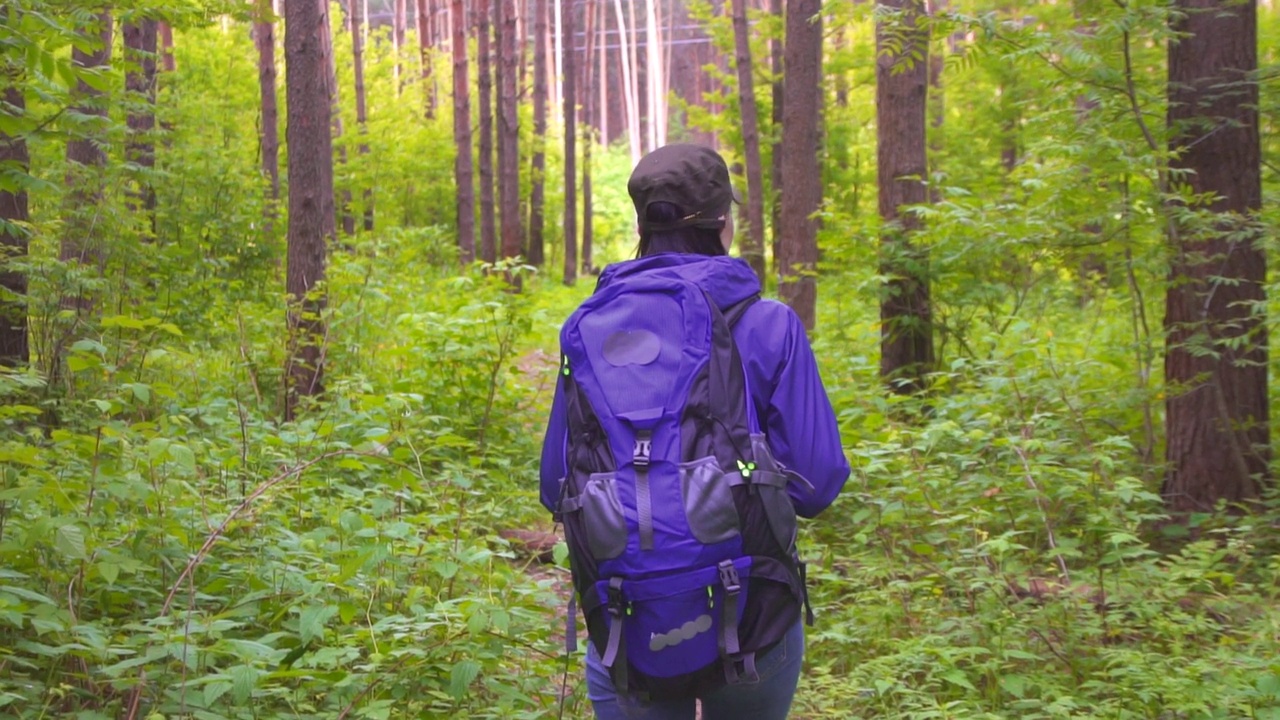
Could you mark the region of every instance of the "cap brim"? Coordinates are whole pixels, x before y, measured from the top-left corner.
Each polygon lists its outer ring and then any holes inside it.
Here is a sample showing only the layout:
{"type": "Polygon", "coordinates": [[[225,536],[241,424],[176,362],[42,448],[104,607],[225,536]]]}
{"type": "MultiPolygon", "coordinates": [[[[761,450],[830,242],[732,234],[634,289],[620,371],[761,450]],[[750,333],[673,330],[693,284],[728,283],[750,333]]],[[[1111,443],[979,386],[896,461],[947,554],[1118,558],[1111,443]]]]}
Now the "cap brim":
{"type": "Polygon", "coordinates": [[[735,187],[731,184],[731,195],[734,202],[739,205],[743,204],[743,200],[740,191],[735,187]]]}

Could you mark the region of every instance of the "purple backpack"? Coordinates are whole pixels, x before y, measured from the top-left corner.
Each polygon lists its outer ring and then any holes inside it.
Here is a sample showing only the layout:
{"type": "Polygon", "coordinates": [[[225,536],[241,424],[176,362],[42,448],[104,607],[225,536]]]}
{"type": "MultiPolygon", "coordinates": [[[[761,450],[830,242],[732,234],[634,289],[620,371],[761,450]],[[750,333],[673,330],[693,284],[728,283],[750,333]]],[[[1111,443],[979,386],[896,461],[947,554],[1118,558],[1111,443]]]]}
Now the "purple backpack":
{"type": "Polygon", "coordinates": [[[722,311],[698,285],[671,275],[641,274],[606,285],[579,307],[561,329],[562,379],[568,419],[565,477],[557,511],[564,524],[574,584],[591,639],[618,692],[658,699],[699,694],[724,684],[756,681],[755,656],[771,648],[798,622],[805,597],[803,570],[796,553],[796,515],[786,489],[789,481],[807,482],[775,462],[754,412],[731,327],[759,296],[753,296],[722,311]]]}

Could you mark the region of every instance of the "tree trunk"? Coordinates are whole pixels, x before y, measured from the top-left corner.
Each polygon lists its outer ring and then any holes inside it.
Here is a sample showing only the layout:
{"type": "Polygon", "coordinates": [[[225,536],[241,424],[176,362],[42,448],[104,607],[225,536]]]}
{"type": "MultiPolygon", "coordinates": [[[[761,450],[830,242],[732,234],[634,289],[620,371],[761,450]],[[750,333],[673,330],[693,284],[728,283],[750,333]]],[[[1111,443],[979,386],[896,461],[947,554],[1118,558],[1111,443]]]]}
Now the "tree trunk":
{"type": "MultiPolygon", "coordinates": [[[[609,101],[608,88],[610,84],[608,71],[607,10],[606,0],[597,0],[600,4],[598,8],[598,33],[599,59],[598,73],[596,77],[599,93],[597,109],[599,138],[602,145],[608,146],[611,139],[609,129],[609,101]]],[[[590,93],[590,87],[583,90],[590,93]]]]}
{"type": "MultiPolygon", "coordinates": [[[[522,218],[519,209],[519,159],[518,148],[519,126],[518,120],[516,24],[517,0],[498,0],[498,11],[495,15],[499,57],[499,79],[498,186],[502,227],[502,257],[509,259],[523,254],[522,218]]],[[[519,284],[518,276],[514,276],[518,288],[519,284]]]]}
{"type": "Polygon", "coordinates": [[[1166,462],[1168,471],[1161,494],[1175,513],[1211,511],[1219,501],[1238,503],[1257,499],[1269,481],[1268,349],[1264,307],[1266,274],[1263,232],[1257,222],[1261,196],[1258,112],[1256,4],[1213,0],[1177,0],[1171,28],[1178,35],[1168,45],[1168,116],[1172,173],[1183,185],[1182,197],[1212,198],[1192,207],[1177,207],[1170,229],[1173,258],[1166,298],[1166,462]]]}
{"type": "Polygon", "coordinates": [[[907,393],[924,389],[924,375],[932,369],[933,354],[926,252],[913,246],[910,236],[922,226],[916,215],[902,212],[902,206],[924,203],[928,200],[925,179],[927,175],[926,127],[928,67],[928,35],[923,0],[880,0],[886,7],[900,11],[898,16],[877,22],[877,168],[879,188],[879,211],[883,224],[881,243],[881,274],[888,278],[881,300],[881,376],[895,391],[907,393]]]}
{"type": "MultiPolygon", "coordinates": [[[[104,262],[103,239],[95,235],[104,198],[105,137],[100,134],[77,134],[67,143],[66,156],[67,160],[65,218],[59,256],[64,262],[96,267],[100,274],[104,262]]],[[[87,51],[83,43],[72,48],[72,63],[78,67],[90,70],[106,67],[109,63],[112,40],[112,20],[110,12],[102,11],[96,15],[94,24],[85,28],[86,34],[93,38],[93,47],[87,51]]],[[[107,118],[106,94],[79,80],[74,95],[78,104],[75,110],[80,115],[107,118]]],[[[68,288],[63,300],[64,306],[75,310],[77,316],[88,313],[94,305],[91,298],[81,286],[68,288]]],[[[70,337],[60,337],[50,359],[50,375],[54,375],[59,364],[63,343],[70,337]]]]}
{"type": "MultiPolygon", "coordinates": [[[[784,38],[777,38],[770,41],[772,74],[771,93],[772,106],[771,119],[771,223],[772,231],[771,242],[775,268],[781,273],[781,247],[783,235],[782,214],[782,198],[783,194],[782,173],[782,135],[784,104],[784,38]]],[[[770,0],[770,13],[782,20],[784,16],[784,0],[770,0]]]]}
{"type": "Polygon", "coordinates": [[[402,64],[402,57],[405,41],[407,22],[407,0],[392,0],[393,14],[393,29],[392,35],[395,58],[394,71],[394,84],[397,94],[403,89],[404,71],[402,64]]]}
{"type": "Polygon", "coordinates": [[[563,37],[561,43],[563,55],[562,63],[564,142],[564,263],[563,282],[567,285],[575,285],[577,278],[577,258],[576,157],[576,77],[574,61],[574,14],[572,8],[567,8],[562,17],[563,37]]]}
{"type": "Polygon", "coordinates": [[[817,222],[814,216],[821,204],[821,178],[818,160],[820,91],[822,56],[822,25],[820,0],[790,0],[786,14],[785,83],[786,106],[782,124],[782,185],[786,188],[787,200],[781,211],[781,225],[785,229],[781,247],[779,296],[797,313],[807,329],[813,329],[815,322],[817,246],[816,242],[817,222]]]}
{"type": "Polygon", "coordinates": [[[593,113],[594,95],[592,91],[593,73],[593,56],[595,41],[595,27],[597,20],[597,1],[587,0],[585,28],[585,45],[583,57],[583,99],[582,140],[583,159],[582,168],[583,216],[581,258],[582,271],[589,274],[593,272],[593,246],[594,242],[593,221],[594,208],[593,204],[591,167],[592,147],[595,141],[593,131],[593,113]]]}
{"type": "Polygon", "coordinates": [[[434,41],[434,36],[432,30],[434,26],[435,3],[431,0],[416,0],[416,8],[422,87],[424,98],[424,114],[427,120],[434,119],[436,100],[436,88],[433,76],[433,71],[430,50],[434,41]]]}
{"type": "Polygon", "coordinates": [[[628,29],[621,0],[613,0],[619,37],[619,49],[625,117],[632,166],[638,163],[642,153],[638,101],[635,85],[634,49],[628,29]]]}
{"type": "Polygon", "coordinates": [[[332,139],[329,128],[332,115],[328,77],[332,59],[326,56],[329,32],[326,8],[316,0],[296,0],[285,3],[285,39],[288,164],[288,237],[286,291],[289,302],[288,320],[290,344],[286,369],[285,419],[294,419],[299,397],[319,395],[323,388],[325,322],[322,315],[326,302],[321,283],[325,277],[327,245],[335,239],[335,222],[332,139]]]}
{"type": "Polygon", "coordinates": [[[164,72],[168,73],[172,73],[176,71],[176,59],[173,51],[174,45],[172,26],[167,23],[162,21],[158,25],[159,44],[161,48],[161,66],[164,72]]]}
{"type": "Polygon", "coordinates": [[[156,195],[151,183],[150,175],[156,165],[153,137],[155,126],[156,79],[158,20],[144,18],[135,23],[126,24],[123,29],[126,71],[126,89],[134,106],[126,120],[128,130],[125,155],[127,161],[142,169],[136,188],[130,190],[131,208],[144,211],[148,221],[148,236],[154,238],[156,195]]]}
{"type": "MultiPolygon", "coordinates": [[[[29,346],[27,292],[28,282],[25,272],[9,269],[14,261],[20,262],[27,257],[29,235],[23,225],[29,220],[27,192],[19,187],[12,190],[0,189],[0,268],[0,286],[5,290],[5,298],[0,299],[0,366],[15,368],[27,365],[30,359],[29,346]]],[[[10,135],[0,132],[0,166],[8,168],[8,172],[20,176],[29,174],[29,154],[24,136],[20,134],[10,135]]],[[[25,116],[25,98],[21,89],[23,78],[18,66],[10,65],[3,69],[3,98],[13,116],[20,117],[25,116]]],[[[5,14],[9,23],[17,23],[16,9],[10,8],[5,14]]]]}
{"type": "Polygon", "coordinates": [[[475,7],[476,30],[478,37],[478,80],[480,133],[479,154],[481,236],[481,259],[489,264],[495,262],[497,253],[496,222],[494,202],[494,169],[493,165],[494,143],[490,33],[490,22],[491,0],[477,0],[475,7]]]}
{"type": "MultiPolygon", "coordinates": [[[[339,165],[346,166],[348,158],[345,145],[340,143],[345,131],[341,113],[340,99],[336,76],[336,59],[333,50],[333,35],[329,15],[329,5],[327,0],[317,0],[321,3],[324,26],[323,40],[324,46],[322,53],[328,64],[326,83],[330,101],[332,142],[331,147],[339,165]]],[[[348,237],[355,236],[355,219],[352,209],[352,193],[349,186],[344,186],[339,192],[340,198],[338,202],[341,211],[343,234],[348,237]]]]}
{"type": "Polygon", "coordinates": [[[258,0],[254,28],[255,43],[258,55],[258,67],[261,109],[260,124],[260,149],[262,173],[269,183],[267,200],[264,210],[264,237],[269,238],[274,235],[274,223],[277,216],[280,189],[279,172],[278,106],[276,93],[277,73],[275,54],[275,16],[271,0],[258,0]]]}
{"type": "Polygon", "coordinates": [[[452,0],[451,18],[453,78],[453,125],[456,150],[455,163],[457,241],[460,261],[465,265],[469,265],[475,261],[475,197],[469,91],[467,42],[466,38],[468,23],[465,0],[452,0]]]}
{"type": "Polygon", "coordinates": [[[545,261],[544,252],[545,154],[548,109],[547,104],[547,50],[548,0],[535,0],[534,9],[533,114],[533,149],[531,163],[531,181],[528,260],[531,265],[541,267],[545,261]]]}
{"type": "MultiPolygon", "coordinates": [[[[352,2],[350,11],[353,52],[353,63],[357,129],[360,139],[356,152],[362,157],[368,155],[369,147],[365,139],[367,135],[367,104],[364,71],[364,56],[363,19],[364,3],[358,0],[352,2]]],[[[364,188],[363,193],[363,230],[372,231],[375,226],[375,212],[372,188],[364,188]]]]}
{"type": "Polygon", "coordinates": [[[748,227],[744,237],[742,254],[763,284],[765,275],[764,252],[763,189],[763,178],[759,144],[757,113],[746,11],[746,0],[733,0],[733,21],[735,41],[735,60],[737,67],[741,124],[746,167],[748,195],[747,212],[748,227]]]}

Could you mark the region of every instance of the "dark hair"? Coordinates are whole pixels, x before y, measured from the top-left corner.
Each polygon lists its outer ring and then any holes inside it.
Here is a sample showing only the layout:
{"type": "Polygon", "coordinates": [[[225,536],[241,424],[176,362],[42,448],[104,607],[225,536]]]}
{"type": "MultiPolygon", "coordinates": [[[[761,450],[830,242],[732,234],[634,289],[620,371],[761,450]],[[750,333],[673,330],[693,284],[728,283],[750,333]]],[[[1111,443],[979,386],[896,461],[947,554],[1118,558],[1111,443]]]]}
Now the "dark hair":
{"type": "MultiPolygon", "coordinates": [[[[682,227],[671,230],[661,231],[642,231],[636,257],[641,257],[661,253],[683,253],[716,256],[727,254],[720,237],[720,231],[715,229],[694,227],[682,227]]],[[[683,215],[681,208],[671,202],[652,202],[646,209],[645,220],[654,223],[669,223],[679,220],[683,215]]]]}

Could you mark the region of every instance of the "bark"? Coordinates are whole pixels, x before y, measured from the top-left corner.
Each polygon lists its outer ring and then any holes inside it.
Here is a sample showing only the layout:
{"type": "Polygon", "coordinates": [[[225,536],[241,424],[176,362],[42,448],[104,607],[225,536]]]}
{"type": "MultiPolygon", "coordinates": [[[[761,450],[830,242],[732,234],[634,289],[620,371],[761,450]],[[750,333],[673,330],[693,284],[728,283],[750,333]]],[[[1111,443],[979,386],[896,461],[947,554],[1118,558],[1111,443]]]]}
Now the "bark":
{"type": "Polygon", "coordinates": [[[392,30],[393,46],[395,56],[394,73],[394,85],[398,94],[403,88],[404,70],[402,64],[402,54],[405,43],[407,20],[407,0],[392,0],[393,14],[393,26],[392,30]]]}
{"type": "Polygon", "coordinates": [[[638,100],[635,84],[635,49],[628,29],[623,7],[622,0],[614,0],[615,17],[619,36],[619,50],[626,126],[632,164],[637,164],[642,154],[638,100]]]}
{"type": "Polygon", "coordinates": [[[434,119],[436,102],[436,87],[434,78],[430,51],[435,40],[433,31],[434,27],[435,3],[431,0],[416,0],[417,27],[418,33],[422,91],[424,95],[424,114],[427,120],[434,119]]]}
{"type": "Polygon", "coordinates": [[[258,57],[258,68],[261,110],[259,132],[262,175],[268,180],[268,194],[264,209],[264,236],[270,238],[274,233],[274,224],[278,213],[279,191],[279,153],[277,85],[277,72],[275,54],[275,18],[271,0],[257,0],[257,13],[254,24],[254,36],[258,57]]]}
{"type": "Polygon", "coordinates": [[[583,59],[583,106],[582,139],[583,161],[582,166],[583,218],[581,252],[581,266],[584,273],[592,274],[593,270],[593,246],[594,242],[593,221],[594,210],[592,192],[591,159],[594,141],[593,132],[593,113],[594,93],[592,93],[593,71],[592,55],[595,43],[595,25],[597,21],[597,1],[588,0],[585,11],[586,17],[584,34],[585,44],[583,59]]]}
{"type": "MultiPolygon", "coordinates": [[[[97,235],[104,196],[103,169],[106,163],[105,142],[101,124],[94,124],[77,133],[68,141],[66,150],[67,170],[65,181],[68,188],[65,204],[65,219],[59,255],[64,262],[96,267],[100,274],[104,258],[102,238],[97,235]]],[[[96,37],[93,47],[87,50],[80,46],[72,48],[72,61],[76,66],[87,69],[104,67],[109,63],[112,40],[112,17],[107,10],[95,15],[96,22],[85,30],[96,37]]],[[[77,103],[76,112],[81,115],[101,118],[104,123],[107,113],[105,93],[79,80],[74,95],[77,103]]],[[[77,317],[92,310],[93,300],[80,288],[69,288],[69,294],[64,296],[63,305],[76,311],[77,317]]],[[[60,338],[51,360],[51,374],[59,366],[61,349],[66,338],[60,338]]]]}
{"type": "Polygon", "coordinates": [[[1213,0],[1177,0],[1171,28],[1181,38],[1168,43],[1168,117],[1173,174],[1183,190],[1212,200],[1177,213],[1170,231],[1174,254],[1166,297],[1166,457],[1168,472],[1161,492],[1171,510],[1178,513],[1210,511],[1220,501],[1236,503],[1257,499],[1269,482],[1268,346],[1264,312],[1266,264],[1256,217],[1261,205],[1260,152],[1258,116],[1256,4],[1213,0]],[[1196,223],[1186,210],[1206,211],[1214,215],[1196,223]]]}
{"type": "MultiPolygon", "coordinates": [[[[327,0],[312,0],[320,2],[324,22],[323,47],[322,54],[328,63],[326,82],[330,102],[332,143],[338,164],[345,166],[348,158],[345,146],[340,143],[345,131],[341,113],[341,107],[336,75],[336,60],[333,50],[333,37],[329,14],[329,5],[327,0]]],[[[350,187],[343,187],[339,192],[339,200],[338,205],[341,211],[343,234],[348,237],[355,235],[355,219],[352,209],[352,193],[350,187]]]]}
{"type": "MultiPolygon", "coordinates": [[[[782,177],[782,135],[784,104],[784,36],[771,40],[770,44],[771,56],[770,60],[773,80],[771,84],[771,136],[772,140],[771,153],[771,226],[772,230],[771,243],[775,266],[780,273],[781,246],[783,235],[783,228],[781,215],[783,190],[782,177]]],[[[770,0],[770,12],[782,22],[784,18],[784,0],[770,0]]]]}
{"type": "Polygon", "coordinates": [[[574,29],[573,9],[569,8],[562,16],[563,37],[561,43],[563,55],[562,66],[565,73],[562,77],[563,87],[564,157],[565,168],[564,181],[564,263],[563,282],[567,285],[576,284],[578,261],[577,253],[576,162],[576,78],[573,47],[574,29]]]}
{"type": "Polygon", "coordinates": [[[817,222],[814,216],[821,204],[821,175],[818,161],[820,84],[822,51],[822,25],[820,0],[791,0],[787,6],[785,56],[785,92],[787,100],[782,125],[782,185],[786,188],[787,200],[781,211],[781,225],[784,229],[781,247],[779,296],[797,313],[807,329],[813,330],[815,323],[817,247],[816,240],[817,222]]]}
{"type": "MultiPolygon", "coordinates": [[[[11,190],[0,189],[0,285],[7,295],[0,302],[0,366],[14,368],[27,365],[30,359],[28,326],[27,277],[24,272],[12,268],[11,263],[24,261],[27,255],[29,236],[25,225],[29,219],[27,191],[21,189],[11,190]]],[[[0,167],[7,168],[7,173],[21,178],[29,174],[30,157],[24,136],[19,134],[11,136],[0,132],[0,167]]],[[[4,68],[4,75],[0,78],[5,84],[3,92],[3,114],[18,117],[25,115],[25,99],[21,89],[23,77],[14,66],[4,68]]],[[[17,20],[10,14],[10,21],[17,20]]]]}
{"type": "MultiPolygon", "coordinates": [[[[499,56],[499,76],[498,188],[501,213],[501,249],[503,258],[515,258],[523,254],[523,236],[522,219],[519,209],[519,161],[518,148],[519,126],[518,120],[516,24],[517,0],[498,0],[498,10],[495,14],[499,56]]],[[[516,275],[517,288],[520,283],[516,275]]]]}
{"type": "Polygon", "coordinates": [[[490,33],[490,22],[491,0],[477,0],[475,7],[476,30],[478,37],[478,78],[480,134],[479,154],[481,242],[480,257],[484,262],[491,263],[496,262],[496,222],[494,202],[494,169],[493,165],[494,143],[490,33]]]}
{"type": "Polygon", "coordinates": [[[533,149],[531,161],[531,181],[528,260],[531,265],[541,267],[545,261],[544,253],[545,153],[548,109],[547,54],[548,0],[535,0],[534,7],[533,112],[533,149]]]}
{"type": "MultiPolygon", "coordinates": [[[[365,139],[367,135],[367,104],[364,71],[364,61],[363,12],[365,8],[364,2],[357,1],[351,3],[350,19],[353,50],[354,91],[355,95],[357,129],[360,139],[356,152],[362,157],[369,155],[369,146],[365,139]]],[[[365,188],[363,192],[363,230],[372,231],[375,226],[375,210],[372,188],[365,188]]]]}
{"type": "Polygon", "coordinates": [[[926,252],[913,246],[911,236],[922,226],[917,215],[903,212],[904,205],[922,204],[928,200],[925,179],[927,175],[926,125],[928,69],[928,35],[923,0],[880,0],[885,5],[901,13],[877,23],[876,103],[877,109],[877,165],[879,208],[882,224],[880,272],[888,279],[881,298],[881,350],[880,375],[895,391],[907,393],[923,390],[925,374],[931,370],[934,363],[926,252]]]}
{"type": "Polygon", "coordinates": [[[126,24],[123,29],[126,71],[126,89],[131,107],[126,119],[127,133],[125,159],[142,170],[134,188],[129,191],[131,209],[144,211],[148,219],[149,237],[155,235],[155,217],[156,195],[149,177],[155,166],[155,154],[153,137],[156,121],[155,115],[158,20],[145,18],[135,22],[126,24]]]}
{"type": "Polygon", "coordinates": [[[475,198],[470,111],[467,42],[466,37],[468,22],[465,0],[451,0],[451,40],[453,87],[453,125],[456,150],[455,165],[457,241],[460,261],[465,265],[475,262],[475,198]]]}
{"type": "Polygon", "coordinates": [[[161,48],[161,66],[164,72],[171,73],[176,72],[176,59],[173,51],[174,45],[172,26],[165,22],[160,22],[158,26],[159,44],[161,48]]]}
{"type": "Polygon", "coordinates": [[[748,197],[747,208],[747,232],[742,234],[743,239],[742,254],[763,284],[765,275],[764,251],[763,188],[763,177],[760,152],[757,113],[746,11],[746,0],[733,0],[733,21],[735,41],[735,60],[738,74],[740,115],[746,167],[748,197]]]}
{"type": "MultiPolygon", "coordinates": [[[[610,109],[608,90],[609,84],[608,61],[607,22],[607,0],[598,0],[598,43],[599,49],[598,72],[596,77],[599,93],[596,115],[598,116],[597,126],[601,143],[606,146],[611,142],[609,119],[610,109]]],[[[590,92],[590,88],[585,88],[586,92],[590,92]]]]}
{"type": "Polygon", "coordinates": [[[288,155],[288,222],[286,292],[289,302],[288,320],[290,343],[285,377],[286,382],[285,419],[294,418],[299,397],[319,395],[323,389],[325,321],[322,314],[326,304],[322,283],[325,276],[327,247],[336,236],[333,177],[333,157],[330,124],[332,115],[328,77],[332,59],[325,56],[329,48],[327,14],[320,2],[312,0],[285,2],[285,43],[287,110],[286,140],[291,151],[288,155]]]}

